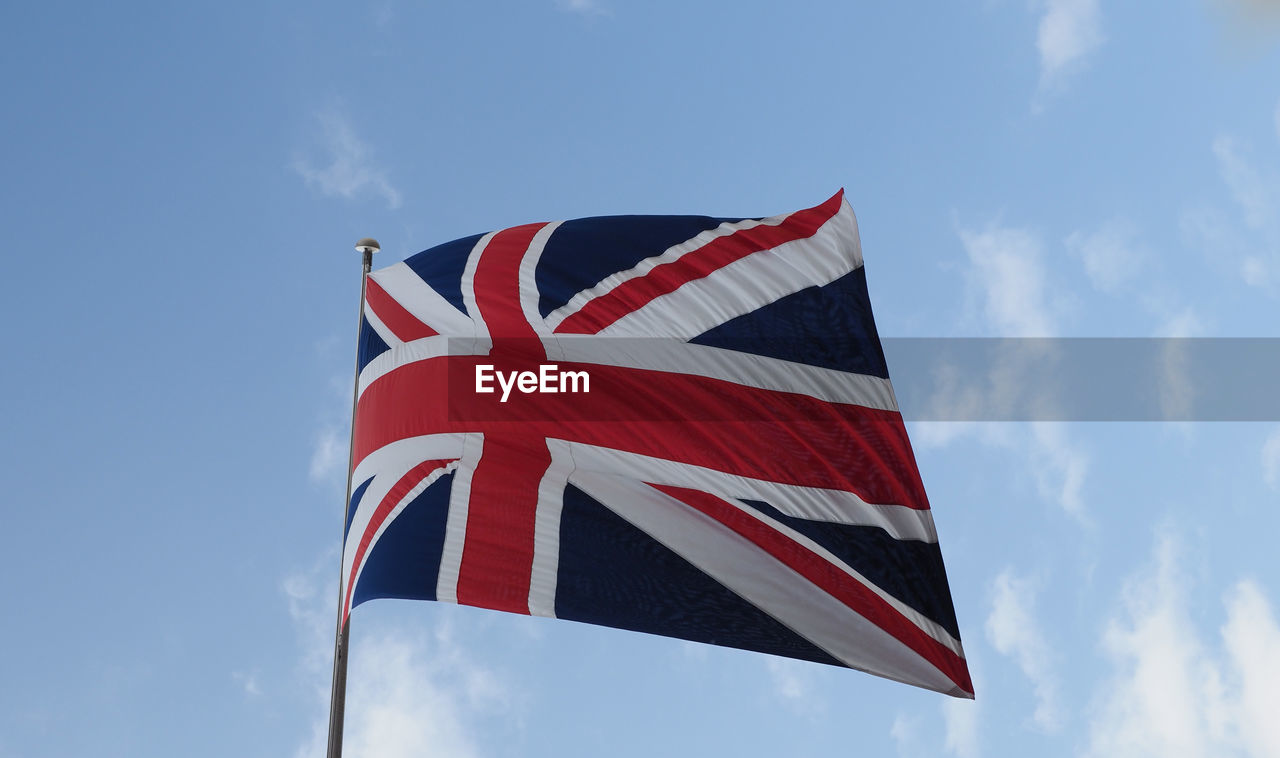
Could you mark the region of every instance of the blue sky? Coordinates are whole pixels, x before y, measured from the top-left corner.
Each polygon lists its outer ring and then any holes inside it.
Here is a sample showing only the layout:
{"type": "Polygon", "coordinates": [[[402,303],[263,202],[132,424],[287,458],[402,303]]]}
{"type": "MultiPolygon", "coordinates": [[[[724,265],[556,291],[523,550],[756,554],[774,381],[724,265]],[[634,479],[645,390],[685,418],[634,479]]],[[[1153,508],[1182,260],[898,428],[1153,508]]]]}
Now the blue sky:
{"type": "MultiPolygon", "coordinates": [[[[872,298],[882,336],[1280,336],[1280,6],[1268,0],[1176,0],[1159,6],[1103,0],[970,0],[921,8],[838,2],[700,4],[595,0],[469,2],[8,4],[0,11],[3,126],[0,219],[8,233],[0,405],[9,598],[0,635],[0,756],[321,756],[358,283],[357,238],[377,236],[382,266],[445,240],[520,223],[623,212],[763,216],[815,205],[843,186],[859,218],[872,298]]],[[[1280,419],[1249,423],[912,423],[910,429],[933,506],[979,699],[968,703],[843,670],[608,630],[436,604],[380,601],[355,612],[347,755],[649,755],[1280,756],[1272,690],[1280,675],[1280,563],[1274,559],[1280,497],[1280,419]]]]}

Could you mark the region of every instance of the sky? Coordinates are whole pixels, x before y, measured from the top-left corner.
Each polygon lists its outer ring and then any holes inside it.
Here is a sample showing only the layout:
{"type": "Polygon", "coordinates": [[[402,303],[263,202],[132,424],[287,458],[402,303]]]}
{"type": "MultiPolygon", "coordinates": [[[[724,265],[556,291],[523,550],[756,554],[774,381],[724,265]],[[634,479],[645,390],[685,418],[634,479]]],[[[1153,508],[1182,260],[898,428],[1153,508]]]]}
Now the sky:
{"type": "MultiPolygon", "coordinates": [[[[323,756],[359,281],[358,238],[377,237],[379,267],[450,239],[522,223],[623,212],[763,217],[816,205],[842,186],[858,216],[872,302],[882,337],[1280,337],[1280,5],[1272,0],[1174,0],[1156,5],[1105,0],[976,0],[920,5],[808,0],[789,4],[600,1],[123,3],[7,3],[0,9],[1,225],[6,231],[0,407],[8,598],[0,638],[0,756],[323,756]]],[[[904,406],[936,523],[978,698],[964,702],[852,671],[589,626],[432,603],[378,600],[354,612],[346,743],[347,756],[848,755],[893,756],[1280,756],[1273,684],[1280,679],[1280,420],[942,422],[904,406]]]]}

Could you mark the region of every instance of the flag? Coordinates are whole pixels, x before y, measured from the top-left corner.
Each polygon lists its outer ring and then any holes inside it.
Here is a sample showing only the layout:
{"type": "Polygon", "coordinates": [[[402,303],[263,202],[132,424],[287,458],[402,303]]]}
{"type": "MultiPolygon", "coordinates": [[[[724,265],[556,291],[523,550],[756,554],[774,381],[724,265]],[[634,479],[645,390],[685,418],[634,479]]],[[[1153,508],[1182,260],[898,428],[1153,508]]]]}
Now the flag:
{"type": "Polygon", "coordinates": [[[351,495],[343,557],[342,618],[365,600],[388,597],[433,600],[584,622],[844,666],[961,697],[973,696],[931,511],[891,386],[870,306],[855,216],[841,192],[815,208],[763,219],[730,219],[695,216],[617,216],[531,224],[449,242],[368,275],[360,338],[351,495]]]}

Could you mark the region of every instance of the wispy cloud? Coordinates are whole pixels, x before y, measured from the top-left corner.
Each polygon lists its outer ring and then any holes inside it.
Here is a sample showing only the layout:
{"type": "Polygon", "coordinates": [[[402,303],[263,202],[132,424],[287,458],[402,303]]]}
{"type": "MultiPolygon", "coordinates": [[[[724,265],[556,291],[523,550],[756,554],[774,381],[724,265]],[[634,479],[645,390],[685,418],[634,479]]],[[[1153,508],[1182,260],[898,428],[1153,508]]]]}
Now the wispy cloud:
{"type": "Polygon", "coordinates": [[[369,196],[382,197],[393,210],[401,206],[401,193],[391,183],[384,169],[375,163],[372,149],[357,134],[348,117],[336,108],[330,108],[317,114],[318,138],[315,146],[307,153],[295,159],[293,167],[308,185],[320,191],[323,195],[351,199],[369,196]]]}
{"type": "Polygon", "coordinates": [[[1220,175],[1230,190],[1235,201],[1242,210],[1246,224],[1252,229],[1262,229],[1274,224],[1277,207],[1275,188],[1260,175],[1254,164],[1241,155],[1243,148],[1230,136],[1219,136],[1213,141],[1212,150],[1217,161],[1220,175]]]}
{"type": "Polygon", "coordinates": [[[826,711],[825,703],[816,690],[816,673],[812,665],[801,661],[770,656],[766,661],[767,669],[773,684],[775,694],[788,708],[801,715],[814,719],[821,717],[826,711]]]}
{"type": "Polygon", "coordinates": [[[1122,755],[1205,756],[1217,726],[1209,704],[1213,700],[1221,701],[1221,683],[1217,673],[1205,665],[1205,655],[1186,607],[1185,588],[1174,541],[1165,535],[1157,547],[1154,565],[1129,580],[1125,587],[1124,609],[1110,621],[1102,641],[1118,672],[1106,686],[1107,694],[1091,726],[1090,754],[1101,757],[1122,755]]]}
{"type": "Polygon", "coordinates": [[[1089,454],[1073,442],[1068,435],[1065,427],[1062,423],[1036,422],[1032,424],[1032,444],[1028,453],[1032,463],[1040,496],[1055,501],[1067,512],[1085,526],[1090,523],[1083,497],[1083,490],[1090,463],[1089,454]]]}
{"type": "Polygon", "coordinates": [[[1083,66],[1089,55],[1095,52],[1104,42],[1098,0],[1046,0],[1037,33],[1037,47],[1040,59],[1040,97],[1062,88],[1069,77],[1083,66]]]}
{"type": "Polygon", "coordinates": [[[1280,427],[1277,427],[1265,441],[1261,450],[1261,462],[1264,479],[1269,486],[1276,489],[1280,489],[1280,427]]]}
{"type": "MultiPolygon", "coordinates": [[[[346,755],[407,758],[425,755],[445,755],[468,758],[482,754],[478,719],[506,714],[512,705],[511,688],[495,672],[472,660],[447,623],[439,623],[433,630],[400,628],[373,623],[360,626],[351,646],[344,742],[346,755]]],[[[325,589],[334,554],[310,570],[294,573],[281,584],[301,642],[300,679],[315,694],[316,714],[308,735],[294,752],[295,758],[318,758],[325,755],[329,682],[336,597],[325,589]]]]}
{"type": "Polygon", "coordinates": [[[361,667],[349,695],[349,713],[345,743],[350,754],[386,758],[413,758],[424,755],[444,755],[465,758],[482,755],[473,721],[477,712],[506,710],[507,702],[504,692],[491,673],[461,656],[455,643],[438,635],[433,639],[396,630],[374,639],[362,638],[351,654],[361,667]]]}
{"type": "Polygon", "coordinates": [[[1122,608],[1106,627],[1102,643],[1116,671],[1099,689],[1090,730],[1088,756],[1166,756],[1174,758],[1208,756],[1280,756],[1280,724],[1274,717],[1274,680],[1280,673],[1280,630],[1262,589],[1251,580],[1240,581],[1224,595],[1227,619],[1220,631],[1222,644],[1219,652],[1202,639],[1187,603],[1193,583],[1182,566],[1182,549],[1178,540],[1167,533],[1159,538],[1151,564],[1125,582],[1122,608]]]}
{"type": "Polygon", "coordinates": [[[1166,419],[1191,417],[1196,395],[1190,376],[1190,360],[1185,339],[1201,336],[1205,333],[1205,328],[1199,316],[1189,307],[1180,312],[1167,317],[1157,333],[1158,337],[1176,338],[1166,343],[1162,355],[1157,390],[1161,407],[1166,419]]]}
{"type": "MultiPolygon", "coordinates": [[[[1058,333],[1056,299],[1049,291],[1043,242],[1033,231],[993,223],[978,231],[961,228],[957,231],[970,263],[967,288],[970,300],[978,302],[985,328],[1002,337],[1052,337],[1058,333]]],[[[1087,523],[1082,493],[1089,464],[1087,453],[1074,444],[1061,424],[1043,422],[1032,424],[1025,432],[986,425],[952,424],[918,424],[924,445],[946,445],[970,433],[986,444],[1025,451],[1042,497],[1056,501],[1064,510],[1083,523],[1087,523]]],[[[1052,410],[1043,406],[1054,401],[1039,394],[1038,388],[1018,386],[1017,378],[1029,375],[1023,362],[1056,360],[1051,344],[1039,352],[1022,347],[997,358],[990,370],[990,386],[979,389],[983,398],[1004,398],[1007,402],[1042,406],[1037,409],[1052,417],[1052,410]]],[[[975,398],[962,395],[940,398],[938,402],[955,403],[981,402],[975,398]]]]}
{"type": "Polygon", "coordinates": [[[1068,250],[1082,261],[1087,275],[1095,288],[1105,293],[1114,294],[1137,277],[1149,259],[1147,251],[1137,243],[1137,231],[1132,224],[1121,220],[1114,220],[1092,233],[1076,232],[1069,236],[1065,243],[1068,250]]]}
{"type": "Polygon", "coordinates": [[[941,704],[944,723],[944,744],[947,751],[959,758],[976,758],[980,752],[979,729],[979,705],[977,700],[949,699],[941,704]]]}
{"type": "MultiPolygon", "coordinates": [[[[1274,171],[1267,171],[1248,146],[1228,135],[1219,135],[1211,145],[1220,178],[1226,186],[1239,217],[1216,208],[1200,208],[1184,212],[1181,221],[1182,230],[1192,244],[1201,247],[1208,260],[1220,266],[1222,261],[1235,268],[1234,273],[1251,286],[1274,292],[1280,275],[1280,177],[1274,171]]],[[[1280,105],[1277,109],[1277,131],[1280,132],[1280,105]]]]}
{"type": "Polygon", "coordinates": [[[262,695],[262,691],[258,681],[256,672],[250,672],[236,671],[232,673],[232,679],[242,687],[246,695],[252,697],[257,697],[262,695]]]}
{"type": "Polygon", "coordinates": [[[336,575],[326,569],[336,565],[338,558],[336,546],[308,569],[293,572],[282,581],[280,587],[286,601],[289,614],[299,639],[300,670],[312,680],[319,695],[324,695],[328,689],[323,674],[331,664],[333,639],[336,616],[336,575]],[[322,591],[327,585],[325,578],[333,579],[332,593],[322,591]]]}
{"type": "Polygon", "coordinates": [[[345,440],[340,439],[339,431],[333,427],[326,426],[320,430],[316,437],[309,466],[309,475],[312,482],[316,484],[322,484],[330,481],[341,469],[343,461],[347,454],[345,440]]]}
{"type": "Polygon", "coordinates": [[[587,16],[602,15],[606,14],[605,10],[598,0],[556,0],[556,5],[562,10],[587,16]]]}
{"type": "Polygon", "coordinates": [[[984,422],[912,422],[912,439],[921,448],[942,448],[964,439],[974,440],[989,447],[1009,450],[1023,457],[1041,499],[1059,506],[1081,526],[1092,526],[1092,519],[1086,506],[1084,492],[1091,461],[1089,453],[1072,440],[1063,422],[1032,422],[1028,425],[984,422]]]}
{"type": "Polygon", "coordinates": [[[1252,756],[1280,756],[1280,721],[1275,716],[1275,684],[1280,676],[1280,630],[1270,605],[1260,586],[1251,581],[1241,581],[1229,592],[1226,599],[1227,621],[1221,631],[1232,670],[1227,682],[1236,689],[1228,691],[1227,705],[1229,716],[1246,754],[1252,756]]]}
{"type": "Polygon", "coordinates": [[[971,287],[979,293],[986,322],[1001,336],[1032,337],[1047,337],[1053,334],[1053,318],[1049,310],[1045,281],[1043,245],[1038,237],[1028,230],[990,225],[981,231],[960,229],[959,234],[971,265],[971,287]]]}
{"type": "Polygon", "coordinates": [[[890,736],[895,746],[897,754],[903,758],[920,754],[918,746],[919,736],[923,730],[919,723],[920,719],[899,711],[895,716],[890,728],[890,736]]]}
{"type": "MultiPolygon", "coordinates": [[[[1152,336],[1164,338],[1186,338],[1203,336],[1208,328],[1196,310],[1184,302],[1176,285],[1155,279],[1159,271],[1152,271],[1153,257],[1140,241],[1138,228],[1126,221],[1114,220],[1092,232],[1077,231],[1066,237],[1065,246],[1082,262],[1093,287],[1102,293],[1136,303],[1157,322],[1152,336]]],[[[1195,397],[1189,377],[1189,361],[1186,342],[1171,339],[1164,347],[1156,390],[1166,419],[1191,417],[1195,397]]]]}
{"type": "Polygon", "coordinates": [[[998,652],[1013,659],[1032,685],[1036,702],[1033,720],[1037,727],[1045,731],[1055,731],[1063,725],[1059,701],[1057,677],[1052,668],[1053,654],[1035,617],[1036,584],[1032,580],[1016,576],[1012,569],[1006,569],[997,576],[991,585],[992,603],[985,627],[988,640],[998,652]]]}

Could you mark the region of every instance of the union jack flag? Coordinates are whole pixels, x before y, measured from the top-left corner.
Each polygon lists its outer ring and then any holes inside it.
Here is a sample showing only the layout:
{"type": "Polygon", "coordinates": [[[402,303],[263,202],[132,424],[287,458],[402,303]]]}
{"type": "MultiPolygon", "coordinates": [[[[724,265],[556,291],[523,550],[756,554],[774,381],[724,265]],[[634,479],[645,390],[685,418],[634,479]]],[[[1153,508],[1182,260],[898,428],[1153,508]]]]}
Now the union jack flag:
{"type": "Polygon", "coordinates": [[[844,666],[965,698],[973,693],[929,506],[891,385],[870,307],[856,222],[842,191],[818,207],[764,219],[726,219],[695,216],[618,216],[526,225],[450,242],[368,275],[360,343],[352,483],[343,558],[343,619],[358,603],[381,597],[428,599],[591,623],[844,666]]]}

